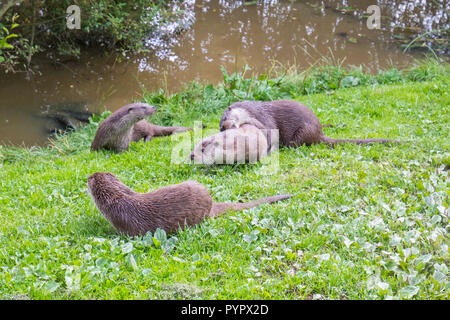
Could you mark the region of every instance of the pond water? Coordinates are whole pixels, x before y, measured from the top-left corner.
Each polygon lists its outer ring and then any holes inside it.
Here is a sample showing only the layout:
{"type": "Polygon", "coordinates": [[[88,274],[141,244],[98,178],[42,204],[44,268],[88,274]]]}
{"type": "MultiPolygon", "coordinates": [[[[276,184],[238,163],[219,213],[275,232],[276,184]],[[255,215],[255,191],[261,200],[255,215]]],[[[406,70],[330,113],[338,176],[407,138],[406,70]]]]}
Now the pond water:
{"type": "MultiPolygon", "coordinates": [[[[302,71],[326,58],[331,62],[346,65],[363,65],[372,72],[392,66],[402,68],[412,64],[415,59],[423,56],[423,50],[411,50],[405,53],[400,46],[401,42],[406,43],[419,34],[449,26],[448,11],[450,7],[447,1],[395,0],[287,1],[275,0],[253,1],[184,1],[184,22],[191,22],[191,27],[175,36],[164,36],[164,32],[147,40],[147,45],[152,48],[151,53],[129,57],[120,61],[117,56],[110,54],[105,55],[91,50],[83,52],[80,60],[62,62],[43,57],[34,58],[33,74],[0,74],[0,144],[44,145],[48,140],[45,120],[41,115],[60,107],[77,106],[82,110],[97,112],[108,110],[113,111],[139,98],[144,87],[147,91],[155,91],[163,88],[172,93],[182,88],[185,83],[194,80],[206,83],[216,83],[222,79],[220,66],[224,66],[229,72],[240,70],[247,63],[255,73],[263,73],[276,64],[287,65],[296,64],[302,71]],[[381,29],[368,29],[366,10],[373,3],[381,7],[381,29]]],[[[436,54],[449,57],[444,45],[444,50],[436,50],[436,54]]],[[[164,30],[169,30],[174,26],[168,25],[164,30]]]]}

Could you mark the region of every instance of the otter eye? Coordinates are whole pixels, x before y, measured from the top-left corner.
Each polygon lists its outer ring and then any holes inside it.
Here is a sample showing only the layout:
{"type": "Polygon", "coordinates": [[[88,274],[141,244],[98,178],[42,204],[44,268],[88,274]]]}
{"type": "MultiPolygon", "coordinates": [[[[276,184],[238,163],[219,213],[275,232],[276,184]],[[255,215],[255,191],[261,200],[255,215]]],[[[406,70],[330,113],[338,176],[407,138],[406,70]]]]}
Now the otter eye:
{"type": "Polygon", "coordinates": [[[201,151],[203,153],[205,149],[206,148],[202,148],[201,151]]]}
{"type": "Polygon", "coordinates": [[[129,113],[134,109],[132,108],[130,108],[126,111],[129,113]]]}

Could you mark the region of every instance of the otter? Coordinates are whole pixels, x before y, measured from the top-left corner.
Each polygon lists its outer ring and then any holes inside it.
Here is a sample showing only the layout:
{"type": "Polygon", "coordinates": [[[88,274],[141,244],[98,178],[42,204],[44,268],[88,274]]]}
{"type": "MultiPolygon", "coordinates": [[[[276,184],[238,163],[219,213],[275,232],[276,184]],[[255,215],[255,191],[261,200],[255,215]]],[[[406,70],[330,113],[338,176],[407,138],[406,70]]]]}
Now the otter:
{"type": "Polygon", "coordinates": [[[237,128],[233,128],[208,137],[199,142],[195,147],[189,158],[195,162],[207,165],[219,164],[246,163],[254,163],[267,155],[267,139],[264,131],[252,125],[245,124],[237,128]]]}
{"type": "Polygon", "coordinates": [[[147,103],[133,103],[122,107],[116,111],[101,123],[91,144],[91,150],[106,149],[116,152],[120,152],[127,150],[131,141],[138,141],[142,139],[146,142],[155,136],[166,136],[176,132],[191,130],[191,128],[183,127],[169,127],[159,126],[148,122],[144,119],[150,116],[156,111],[156,107],[148,105],[147,103]]]}
{"type": "Polygon", "coordinates": [[[131,236],[143,235],[149,231],[153,233],[158,228],[162,229],[168,234],[173,233],[187,226],[192,226],[197,224],[207,217],[216,217],[230,210],[236,211],[254,207],[266,203],[270,203],[289,198],[291,194],[273,196],[246,203],[214,203],[207,189],[201,184],[195,181],[188,181],[164,187],[148,193],[137,193],[119,181],[116,176],[108,172],[96,172],[88,177],[87,186],[96,206],[106,219],[111,222],[117,232],[131,236]]]}
{"type": "MultiPolygon", "coordinates": [[[[244,124],[248,124],[253,125],[260,129],[273,130],[279,130],[279,144],[288,147],[297,147],[304,144],[308,146],[313,144],[322,143],[332,145],[343,143],[370,144],[368,143],[398,143],[398,141],[387,139],[335,139],[325,136],[322,130],[322,126],[317,116],[308,108],[299,102],[290,100],[264,101],[246,101],[233,103],[224,112],[220,121],[220,130],[223,131],[233,128],[238,128],[244,124]]],[[[272,143],[269,136],[267,136],[269,147],[272,143]]]]}

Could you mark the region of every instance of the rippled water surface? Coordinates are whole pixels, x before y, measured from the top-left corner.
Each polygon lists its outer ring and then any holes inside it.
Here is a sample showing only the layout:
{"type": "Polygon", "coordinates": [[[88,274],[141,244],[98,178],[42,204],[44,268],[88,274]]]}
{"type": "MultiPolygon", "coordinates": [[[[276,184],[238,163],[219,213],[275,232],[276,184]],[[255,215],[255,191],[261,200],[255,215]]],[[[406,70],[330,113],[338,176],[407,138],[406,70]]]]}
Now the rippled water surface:
{"type": "MultiPolygon", "coordinates": [[[[247,63],[256,72],[263,72],[276,63],[295,64],[304,69],[326,57],[335,61],[341,61],[345,65],[364,65],[373,72],[391,66],[406,67],[423,54],[423,50],[403,52],[399,39],[408,42],[418,34],[449,26],[448,11],[450,7],[447,1],[394,0],[341,1],[185,1],[183,7],[185,14],[181,23],[191,27],[175,36],[169,34],[179,28],[179,24],[166,25],[154,36],[146,40],[152,51],[145,55],[135,56],[119,61],[115,55],[103,55],[94,51],[84,52],[79,61],[54,62],[42,56],[34,60],[34,74],[27,77],[24,73],[0,75],[0,142],[30,145],[46,143],[48,137],[44,119],[39,115],[60,108],[74,106],[91,111],[115,110],[140,96],[144,86],[149,92],[163,88],[171,92],[181,89],[184,83],[194,80],[216,84],[222,78],[219,66],[224,65],[228,71],[239,70],[247,63]],[[371,4],[377,4],[381,9],[381,29],[368,30],[364,13],[371,4]]],[[[435,50],[437,54],[449,54],[435,50]]]]}

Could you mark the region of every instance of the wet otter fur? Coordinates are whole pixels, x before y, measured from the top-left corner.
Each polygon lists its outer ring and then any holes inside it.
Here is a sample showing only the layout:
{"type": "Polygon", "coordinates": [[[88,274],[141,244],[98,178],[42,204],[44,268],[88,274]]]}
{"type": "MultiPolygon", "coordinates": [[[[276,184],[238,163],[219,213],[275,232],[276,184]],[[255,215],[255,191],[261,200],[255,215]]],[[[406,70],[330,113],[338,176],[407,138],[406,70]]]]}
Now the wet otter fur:
{"type": "Polygon", "coordinates": [[[195,181],[188,181],[164,187],[148,193],[137,193],[122,183],[110,172],[97,172],[88,177],[87,186],[96,206],[106,219],[110,221],[119,233],[131,236],[143,235],[149,231],[153,233],[158,228],[162,229],[167,233],[173,233],[187,226],[194,226],[206,218],[219,216],[228,210],[236,211],[254,207],[266,203],[270,203],[289,198],[293,195],[283,195],[273,196],[246,203],[214,203],[206,187],[195,181]]]}
{"type": "Polygon", "coordinates": [[[267,139],[264,131],[252,125],[244,124],[238,128],[234,128],[223,131],[208,137],[199,142],[195,147],[190,156],[191,160],[198,164],[213,165],[213,164],[254,163],[267,155],[267,139]]]}
{"type": "MultiPolygon", "coordinates": [[[[370,144],[368,143],[389,143],[398,141],[387,139],[335,139],[325,136],[322,130],[322,126],[317,116],[308,108],[299,102],[290,100],[264,101],[246,101],[233,103],[224,112],[220,121],[220,130],[223,131],[232,128],[238,128],[244,124],[251,124],[261,129],[274,130],[279,130],[279,144],[288,147],[296,147],[304,144],[308,146],[312,144],[321,143],[332,145],[343,143],[370,144]]],[[[270,137],[268,135],[268,144],[271,145],[270,137]]]]}
{"type": "Polygon", "coordinates": [[[120,152],[127,150],[131,141],[138,141],[142,139],[146,142],[155,136],[165,136],[177,132],[191,130],[191,128],[181,127],[169,127],[159,126],[149,122],[144,118],[151,116],[156,110],[156,108],[145,103],[134,103],[125,106],[119,109],[101,123],[91,144],[91,150],[107,149],[116,152],[120,152]]]}

